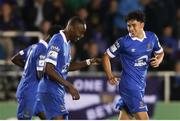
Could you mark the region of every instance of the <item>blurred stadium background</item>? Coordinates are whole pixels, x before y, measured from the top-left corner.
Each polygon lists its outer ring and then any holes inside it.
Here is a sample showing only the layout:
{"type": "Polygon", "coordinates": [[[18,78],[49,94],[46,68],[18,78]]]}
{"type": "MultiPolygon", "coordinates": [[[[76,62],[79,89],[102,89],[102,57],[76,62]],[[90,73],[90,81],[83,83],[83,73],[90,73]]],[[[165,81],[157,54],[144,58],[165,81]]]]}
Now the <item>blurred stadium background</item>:
{"type": "MultiPolygon", "coordinates": [[[[127,34],[124,18],[130,11],[137,10],[143,10],[146,15],[146,21],[145,30],[152,31],[156,33],[160,40],[165,52],[165,57],[163,62],[158,69],[154,69],[150,68],[147,79],[147,84],[145,100],[147,102],[149,109],[149,114],[151,119],[180,119],[180,0],[0,0],[0,119],[14,119],[16,116],[16,108],[17,104],[15,96],[16,89],[21,76],[22,69],[17,67],[10,62],[11,56],[20,50],[25,48],[30,45],[38,42],[39,39],[46,35],[48,30],[52,25],[57,24],[64,27],[67,21],[71,16],[76,15],[86,19],[88,29],[85,37],[77,43],[72,45],[72,56],[73,60],[80,60],[98,56],[99,58],[103,54],[107,47],[114,43],[117,38],[123,35],[127,34]]],[[[66,104],[71,116],[69,117],[72,119],[117,119],[118,110],[114,110],[114,104],[118,98],[118,87],[112,87],[106,83],[106,79],[101,66],[86,68],[82,70],[70,73],[69,80],[77,87],[81,94],[81,99],[78,101],[72,101],[69,95],[66,96],[66,104]]],[[[114,58],[113,63],[113,70],[118,74],[121,69],[121,65],[114,58]]]]}

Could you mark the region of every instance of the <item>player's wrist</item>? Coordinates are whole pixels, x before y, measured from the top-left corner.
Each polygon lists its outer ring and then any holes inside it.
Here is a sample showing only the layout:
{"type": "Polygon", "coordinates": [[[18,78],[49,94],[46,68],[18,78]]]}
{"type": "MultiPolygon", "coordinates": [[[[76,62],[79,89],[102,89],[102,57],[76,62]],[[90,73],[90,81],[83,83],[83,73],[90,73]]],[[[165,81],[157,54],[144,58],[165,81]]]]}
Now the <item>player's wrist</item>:
{"type": "Polygon", "coordinates": [[[86,59],[85,61],[87,66],[91,65],[91,59],[86,59]]]}

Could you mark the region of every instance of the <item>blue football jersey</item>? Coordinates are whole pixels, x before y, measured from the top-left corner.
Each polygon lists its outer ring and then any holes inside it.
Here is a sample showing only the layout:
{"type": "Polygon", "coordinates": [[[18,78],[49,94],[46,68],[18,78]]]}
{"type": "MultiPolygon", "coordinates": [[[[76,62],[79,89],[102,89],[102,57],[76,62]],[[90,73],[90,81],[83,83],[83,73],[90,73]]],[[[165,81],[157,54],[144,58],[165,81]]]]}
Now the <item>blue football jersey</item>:
{"type": "Polygon", "coordinates": [[[21,55],[22,53],[24,57],[22,58],[26,58],[26,62],[24,67],[24,71],[23,72],[22,77],[18,86],[16,94],[17,97],[30,96],[35,97],[37,90],[37,88],[39,81],[37,78],[37,72],[35,71],[43,71],[44,66],[45,62],[45,57],[47,49],[47,43],[45,41],[41,40],[40,41],[40,42],[30,47],[25,51],[20,51],[21,55]]]}
{"type": "Polygon", "coordinates": [[[21,55],[23,61],[26,62],[27,59],[31,49],[33,48],[34,44],[20,51],[19,50],[19,54],[21,55]]]}
{"type": "Polygon", "coordinates": [[[156,35],[154,33],[150,32],[144,32],[144,37],[143,39],[139,39],[135,37],[131,37],[131,35],[130,34],[122,37],[117,40],[111,47],[106,50],[107,54],[112,58],[117,57],[121,63],[122,65],[122,69],[121,78],[119,86],[120,87],[120,91],[128,89],[129,90],[140,90],[144,91],[146,84],[145,79],[152,54],[156,53],[160,53],[164,51],[163,50],[156,35]]]}
{"type": "MultiPolygon", "coordinates": [[[[71,58],[70,51],[70,44],[67,40],[65,36],[65,35],[61,29],[60,33],[55,34],[51,39],[48,45],[48,49],[45,61],[47,64],[47,62],[53,64],[55,67],[56,72],[64,79],[68,78],[67,77],[68,69],[70,62],[71,58]]],[[[63,85],[62,85],[56,81],[52,80],[45,74],[45,75],[42,80],[41,80],[39,84],[38,91],[39,92],[51,93],[57,95],[63,95],[65,94],[65,90],[63,85]]]]}

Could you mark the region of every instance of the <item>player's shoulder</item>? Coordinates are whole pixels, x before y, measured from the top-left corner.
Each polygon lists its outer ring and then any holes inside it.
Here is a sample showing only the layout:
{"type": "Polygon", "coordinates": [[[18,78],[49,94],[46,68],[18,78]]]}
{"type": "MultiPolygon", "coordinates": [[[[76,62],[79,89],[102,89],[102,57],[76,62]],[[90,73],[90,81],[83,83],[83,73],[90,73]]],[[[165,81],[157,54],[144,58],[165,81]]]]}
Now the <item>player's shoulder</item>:
{"type": "Polygon", "coordinates": [[[150,31],[145,31],[146,37],[148,38],[153,37],[153,38],[157,37],[155,33],[150,31]]]}
{"type": "Polygon", "coordinates": [[[64,42],[63,39],[62,35],[59,33],[57,33],[53,35],[50,41],[50,43],[58,43],[62,44],[64,42]]]}
{"type": "Polygon", "coordinates": [[[117,39],[118,42],[121,43],[125,42],[126,39],[128,39],[128,35],[124,35],[126,36],[122,36],[117,39]]]}

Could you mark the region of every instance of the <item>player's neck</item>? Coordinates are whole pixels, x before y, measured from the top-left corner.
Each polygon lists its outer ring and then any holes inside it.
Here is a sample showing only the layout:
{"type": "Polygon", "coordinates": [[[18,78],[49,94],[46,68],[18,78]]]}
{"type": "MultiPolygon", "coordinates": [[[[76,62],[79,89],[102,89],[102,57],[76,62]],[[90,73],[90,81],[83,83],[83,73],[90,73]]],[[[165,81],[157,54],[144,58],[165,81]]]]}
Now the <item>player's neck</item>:
{"type": "Polygon", "coordinates": [[[137,38],[142,39],[145,37],[144,32],[143,30],[139,32],[137,36],[137,38]]]}
{"type": "Polygon", "coordinates": [[[70,41],[70,36],[66,29],[64,29],[63,32],[65,34],[67,41],[70,41]]]}

